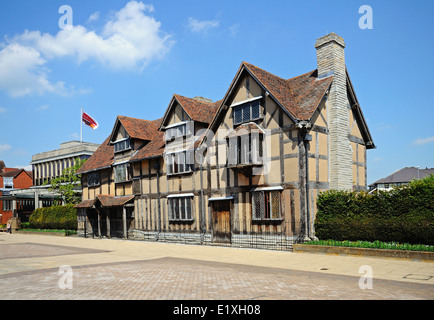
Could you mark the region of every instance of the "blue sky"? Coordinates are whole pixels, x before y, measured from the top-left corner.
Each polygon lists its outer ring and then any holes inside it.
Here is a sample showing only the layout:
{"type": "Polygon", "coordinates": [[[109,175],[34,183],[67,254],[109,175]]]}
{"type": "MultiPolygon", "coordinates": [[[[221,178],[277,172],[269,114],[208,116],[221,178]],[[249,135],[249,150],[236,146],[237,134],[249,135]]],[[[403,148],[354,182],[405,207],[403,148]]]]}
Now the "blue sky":
{"type": "Polygon", "coordinates": [[[216,100],[223,97],[242,61],[246,61],[284,78],[296,76],[316,68],[315,39],[334,31],[345,39],[347,68],[377,149],[368,151],[368,183],[373,182],[405,166],[434,167],[433,57],[434,1],[277,1],[205,1],[171,0],[135,2],[106,0],[80,1],[72,0],[28,1],[17,0],[0,2],[0,158],[10,167],[27,167],[33,154],[58,148],[61,142],[80,139],[80,106],[100,123],[96,131],[83,125],[83,141],[100,143],[110,134],[117,114],[152,120],[162,117],[174,92],[188,97],[201,96],[216,100]],[[364,15],[358,11],[363,4],[372,7],[373,29],[360,29],[358,20],[364,15]],[[61,5],[69,5],[72,10],[72,31],[59,28],[59,20],[65,22],[66,12],[58,13],[61,5]]]}

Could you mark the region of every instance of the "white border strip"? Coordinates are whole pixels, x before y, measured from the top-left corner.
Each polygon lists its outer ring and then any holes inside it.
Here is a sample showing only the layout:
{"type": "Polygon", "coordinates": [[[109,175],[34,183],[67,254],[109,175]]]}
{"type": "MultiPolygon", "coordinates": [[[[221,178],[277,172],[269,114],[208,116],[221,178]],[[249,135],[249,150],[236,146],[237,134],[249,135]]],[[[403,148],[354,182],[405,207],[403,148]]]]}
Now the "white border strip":
{"type": "Polygon", "coordinates": [[[231,108],[236,106],[244,104],[250,102],[263,98],[263,96],[258,96],[256,97],[255,97],[248,99],[235,103],[231,104],[231,108]]]}
{"type": "Polygon", "coordinates": [[[276,187],[261,187],[255,188],[250,190],[250,192],[263,191],[268,191],[279,190],[283,190],[283,187],[279,186],[274,186],[276,187]]]}
{"type": "Polygon", "coordinates": [[[182,197],[194,197],[194,194],[192,193],[182,193],[184,194],[180,194],[168,195],[167,198],[182,197]]]}

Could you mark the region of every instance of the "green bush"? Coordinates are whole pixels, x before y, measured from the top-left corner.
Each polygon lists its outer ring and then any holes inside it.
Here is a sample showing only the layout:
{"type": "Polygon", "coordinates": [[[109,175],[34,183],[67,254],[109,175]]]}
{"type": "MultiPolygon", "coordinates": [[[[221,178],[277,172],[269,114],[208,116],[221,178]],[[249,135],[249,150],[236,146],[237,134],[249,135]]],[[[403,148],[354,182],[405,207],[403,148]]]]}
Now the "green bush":
{"type": "Polygon", "coordinates": [[[31,215],[29,219],[30,224],[30,228],[41,229],[56,229],[77,230],[77,212],[73,204],[62,206],[56,206],[40,208],[36,209],[31,215]]]}
{"type": "Polygon", "coordinates": [[[360,240],[369,241],[382,241],[387,242],[392,241],[408,243],[434,244],[434,175],[421,180],[416,180],[405,186],[399,187],[387,192],[379,192],[372,194],[365,192],[329,190],[321,193],[318,198],[317,203],[318,209],[315,224],[315,234],[320,239],[327,239],[356,241],[360,240]]]}

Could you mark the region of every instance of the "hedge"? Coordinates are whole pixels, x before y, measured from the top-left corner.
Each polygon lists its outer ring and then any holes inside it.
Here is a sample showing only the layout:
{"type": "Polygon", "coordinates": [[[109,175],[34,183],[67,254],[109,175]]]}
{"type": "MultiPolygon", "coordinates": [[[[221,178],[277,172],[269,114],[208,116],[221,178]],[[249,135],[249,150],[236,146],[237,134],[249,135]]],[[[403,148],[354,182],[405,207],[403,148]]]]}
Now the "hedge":
{"type": "Polygon", "coordinates": [[[77,212],[72,203],[68,205],[47,207],[39,208],[34,211],[29,218],[30,228],[41,229],[58,229],[73,230],[77,230],[77,212]]]}
{"type": "Polygon", "coordinates": [[[320,239],[346,240],[355,241],[382,241],[387,242],[392,241],[409,243],[434,244],[434,176],[432,175],[421,180],[415,180],[405,186],[395,188],[389,192],[381,191],[371,194],[364,191],[342,191],[330,190],[320,193],[317,202],[317,213],[315,223],[315,234],[320,239]]]}

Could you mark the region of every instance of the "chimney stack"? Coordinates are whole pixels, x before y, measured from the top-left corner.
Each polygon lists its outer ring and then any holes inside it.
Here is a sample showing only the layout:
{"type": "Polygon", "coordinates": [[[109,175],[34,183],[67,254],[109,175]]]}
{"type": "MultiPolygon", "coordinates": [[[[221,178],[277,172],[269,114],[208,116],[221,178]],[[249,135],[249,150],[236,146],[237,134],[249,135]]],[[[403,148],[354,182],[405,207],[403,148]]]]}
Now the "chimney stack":
{"type": "Polygon", "coordinates": [[[329,119],[328,118],[329,133],[329,188],[340,190],[351,189],[353,185],[352,180],[352,152],[350,142],[348,137],[349,123],[349,105],[347,96],[346,73],[345,57],[344,52],[345,44],[343,39],[335,33],[331,33],[318,39],[315,44],[317,54],[318,74],[318,79],[330,76],[334,76],[327,100],[329,119]]]}

